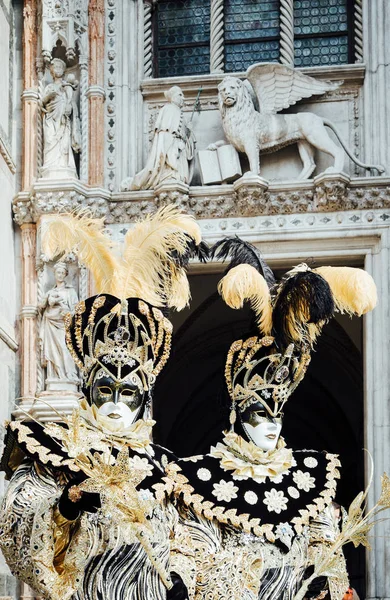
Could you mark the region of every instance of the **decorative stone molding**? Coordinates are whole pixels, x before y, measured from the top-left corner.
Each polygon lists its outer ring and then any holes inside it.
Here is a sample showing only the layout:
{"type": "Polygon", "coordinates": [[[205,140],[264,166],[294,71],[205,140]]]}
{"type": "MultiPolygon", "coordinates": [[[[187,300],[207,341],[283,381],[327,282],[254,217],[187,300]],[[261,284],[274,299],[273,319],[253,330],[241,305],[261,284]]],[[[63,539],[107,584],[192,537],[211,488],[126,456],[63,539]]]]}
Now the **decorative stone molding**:
{"type": "MultiPolygon", "coordinates": [[[[174,85],[180,86],[186,98],[195,98],[200,87],[202,87],[202,93],[201,97],[203,109],[203,101],[211,99],[215,101],[218,93],[218,86],[226,75],[223,73],[213,73],[205,75],[200,75],[188,77],[172,77],[153,79],[146,79],[140,83],[143,96],[148,102],[152,103],[165,102],[164,91],[174,85]]],[[[360,86],[363,84],[365,75],[365,64],[349,64],[347,65],[327,66],[303,68],[298,69],[303,73],[319,79],[324,79],[330,81],[339,81],[343,80],[343,86],[334,92],[329,93],[329,99],[334,94],[352,86],[360,86]]],[[[246,77],[246,72],[238,72],[233,75],[243,79],[246,77]]],[[[323,95],[320,100],[323,101],[323,95]]]]}
{"type": "MultiPolygon", "coordinates": [[[[137,218],[142,217],[155,211],[157,207],[157,204],[151,192],[151,200],[129,201],[120,201],[110,202],[108,208],[108,213],[106,219],[107,224],[122,223],[127,223],[131,222],[137,218]]],[[[134,192],[129,193],[134,195],[134,192]]]]}
{"type": "Polygon", "coordinates": [[[64,213],[83,208],[89,209],[92,215],[96,217],[106,217],[109,195],[106,190],[98,188],[89,188],[76,180],[59,182],[52,183],[41,179],[34,184],[30,193],[21,193],[16,196],[13,202],[13,208],[15,221],[20,225],[37,222],[43,214],[47,214],[64,213]]]}
{"type": "MultiPolygon", "coordinates": [[[[105,19],[105,34],[106,38],[105,61],[105,85],[107,92],[107,100],[104,117],[105,121],[104,146],[104,158],[105,162],[104,171],[104,184],[112,192],[115,188],[117,173],[117,142],[116,138],[117,124],[117,105],[118,81],[121,77],[118,73],[117,46],[120,27],[120,17],[118,18],[120,11],[117,0],[105,0],[107,19],[105,19]]],[[[123,53],[127,52],[122,47],[123,53]]],[[[126,102],[122,97],[122,102],[126,102]]],[[[134,52],[134,43],[132,50],[134,52]]]]}
{"type": "Polygon", "coordinates": [[[157,207],[174,202],[199,219],[215,219],[237,217],[322,213],[337,211],[390,208],[390,178],[355,178],[351,180],[344,174],[323,174],[312,180],[275,183],[270,184],[261,178],[243,177],[232,185],[198,186],[180,188],[177,184],[170,186],[162,186],[153,192],[126,192],[113,194],[108,205],[107,223],[126,223],[141,215],[153,212],[157,207]]]}

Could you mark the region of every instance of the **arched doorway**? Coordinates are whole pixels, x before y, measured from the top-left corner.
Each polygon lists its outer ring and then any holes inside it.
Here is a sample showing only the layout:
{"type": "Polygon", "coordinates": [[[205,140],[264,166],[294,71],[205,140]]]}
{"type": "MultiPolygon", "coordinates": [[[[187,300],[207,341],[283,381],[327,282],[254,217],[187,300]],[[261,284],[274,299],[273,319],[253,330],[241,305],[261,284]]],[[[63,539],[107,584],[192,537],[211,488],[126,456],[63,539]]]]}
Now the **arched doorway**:
{"type": "MultiPolygon", "coordinates": [[[[192,308],[174,319],[173,351],[170,360],[160,376],[154,400],[154,415],[156,419],[155,440],[181,456],[204,453],[221,438],[221,433],[227,426],[227,395],[223,376],[226,353],[232,341],[245,337],[251,326],[252,313],[247,307],[238,312],[228,308],[215,291],[221,274],[207,274],[191,276],[192,308]]],[[[326,326],[313,354],[307,375],[286,406],[283,434],[289,446],[299,449],[305,448],[323,450],[338,454],[343,465],[337,500],[344,506],[348,506],[357,493],[364,488],[363,453],[364,438],[363,419],[362,319],[350,319],[340,316],[326,326]]],[[[346,552],[351,579],[359,594],[364,597],[364,552],[347,547],[346,552]]]]}

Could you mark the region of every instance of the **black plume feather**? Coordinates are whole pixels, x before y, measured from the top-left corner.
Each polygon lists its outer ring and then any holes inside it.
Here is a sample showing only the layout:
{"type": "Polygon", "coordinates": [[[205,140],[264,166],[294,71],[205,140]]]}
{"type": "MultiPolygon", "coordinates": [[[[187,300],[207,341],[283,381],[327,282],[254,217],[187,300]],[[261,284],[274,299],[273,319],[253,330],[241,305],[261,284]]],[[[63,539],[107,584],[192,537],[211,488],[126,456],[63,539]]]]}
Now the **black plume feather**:
{"type": "Polygon", "coordinates": [[[187,268],[191,258],[197,258],[200,262],[205,263],[209,259],[210,253],[210,247],[206,243],[202,241],[199,245],[196,245],[194,240],[187,235],[187,247],[185,253],[179,254],[175,251],[171,252],[171,256],[175,263],[179,267],[187,268]]]}
{"type": "Polygon", "coordinates": [[[307,324],[312,323],[320,327],[332,317],[335,310],[335,306],[330,286],[324,278],[310,270],[298,272],[283,279],[278,286],[277,293],[273,309],[273,319],[274,333],[278,346],[284,350],[290,343],[298,341],[292,337],[292,332],[310,341],[308,333],[307,324]]]}
{"type": "Polygon", "coordinates": [[[241,264],[248,264],[254,267],[265,279],[270,289],[275,283],[275,278],[271,269],[263,258],[260,252],[256,247],[249,243],[244,241],[237,236],[230,238],[225,238],[215,243],[211,249],[210,253],[212,258],[225,260],[230,256],[231,262],[225,273],[225,274],[231,269],[241,264]]]}

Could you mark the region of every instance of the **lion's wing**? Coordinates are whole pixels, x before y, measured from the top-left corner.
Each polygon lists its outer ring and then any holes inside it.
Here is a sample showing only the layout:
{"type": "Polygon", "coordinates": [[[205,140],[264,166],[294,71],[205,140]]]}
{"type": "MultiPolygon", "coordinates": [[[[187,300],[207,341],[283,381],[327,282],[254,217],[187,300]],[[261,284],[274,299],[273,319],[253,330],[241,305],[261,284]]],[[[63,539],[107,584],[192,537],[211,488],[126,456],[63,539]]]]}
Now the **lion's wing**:
{"type": "Polygon", "coordinates": [[[259,102],[259,109],[261,113],[276,113],[293,105],[300,100],[304,98],[309,98],[314,95],[318,95],[337,88],[342,84],[342,81],[338,82],[332,82],[321,80],[317,80],[304,74],[297,70],[287,66],[276,63],[258,63],[248,68],[246,75],[255,92],[259,102]]]}

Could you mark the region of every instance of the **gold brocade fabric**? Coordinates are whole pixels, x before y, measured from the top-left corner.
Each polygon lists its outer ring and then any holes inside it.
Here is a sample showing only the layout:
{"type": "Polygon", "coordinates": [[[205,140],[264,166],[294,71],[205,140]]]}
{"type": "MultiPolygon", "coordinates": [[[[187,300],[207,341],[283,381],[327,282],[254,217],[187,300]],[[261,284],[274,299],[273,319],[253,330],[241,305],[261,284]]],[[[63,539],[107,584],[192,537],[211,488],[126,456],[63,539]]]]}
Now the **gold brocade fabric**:
{"type": "Polygon", "coordinates": [[[285,472],[291,467],[293,457],[291,449],[286,448],[283,438],[280,438],[276,449],[269,451],[264,451],[260,448],[251,442],[246,441],[243,437],[233,432],[227,432],[223,440],[224,443],[219,443],[210,450],[210,455],[216,458],[220,459],[220,465],[224,470],[232,472],[233,479],[236,477],[242,479],[251,479],[259,483],[265,481],[266,477],[274,477],[285,472]]]}
{"type": "MultiPolygon", "coordinates": [[[[84,511],[76,521],[66,521],[58,511],[57,503],[69,478],[56,469],[26,460],[15,472],[10,482],[0,512],[0,547],[13,574],[34,589],[37,594],[53,600],[97,600],[103,597],[112,600],[137,600],[142,597],[151,600],[166,600],[166,588],[156,567],[168,574],[174,569],[186,583],[189,589],[194,589],[195,571],[194,557],[186,542],[184,531],[176,538],[176,527],[180,529],[176,510],[172,505],[158,502],[150,491],[142,488],[142,481],[138,493],[138,501],[149,506],[147,517],[148,524],[143,529],[142,544],[138,536],[139,529],[123,521],[117,514],[106,512],[103,507],[95,514],[84,511]],[[118,572],[113,566],[119,563],[124,567],[118,572]]],[[[141,467],[146,458],[137,457],[134,468],[141,467]]]]}
{"type": "MultiPolygon", "coordinates": [[[[263,537],[257,537],[226,525],[220,524],[216,520],[210,521],[187,509],[181,509],[181,519],[190,539],[196,559],[197,573],[195,600],[273,600],[292,600],[301,586],[306,569],[313,564],[315,554],[323,545],[328,546],[338,533],[338,522],[330,516],[334,508],[331,506],[308,526],[305,526],[301,534],[295,537],[290,549],[283,548],[268,541],[263,537]]],[[[348,579],[344,557],[341,554],[337,576],[328,577],[328,585],[332,600],[342,600],[348,585],[348,579]]]]}

